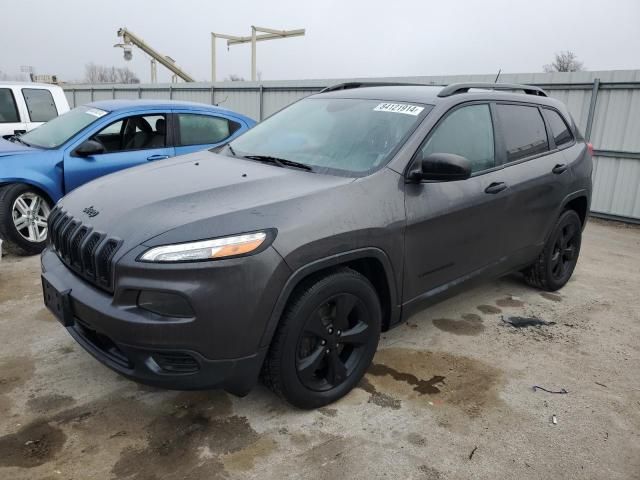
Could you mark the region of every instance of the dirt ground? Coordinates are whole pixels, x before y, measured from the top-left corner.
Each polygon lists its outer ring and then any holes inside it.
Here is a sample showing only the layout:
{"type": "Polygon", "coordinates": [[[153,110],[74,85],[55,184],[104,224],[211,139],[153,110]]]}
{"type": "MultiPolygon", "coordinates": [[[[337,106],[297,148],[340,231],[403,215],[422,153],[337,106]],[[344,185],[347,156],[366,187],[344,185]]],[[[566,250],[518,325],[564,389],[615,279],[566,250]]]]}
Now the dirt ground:
{"type": "Polygon", "coordinates": [[[314,412],[294,410],[260,386],[243,399],[220,392],[167,392],[137,385],[114,374],[83,351],[44,308],[41,299],[38,258],[5,257],[0,265],[0,479],[121,479],[316,478],[515,479],[640,479],[640,229],[593,221],[586,228],[582,254],[574,277],[559,294],[539,293],[512,277],[483,285],[415,315],[405,324],[385,334],[371,368],[360,386],[340,402],[314,412]],[[514,316],[536,317],[554,324],[518,329],[502,321],[514,316]],[[556,392],[566,388],[567,395],[533,390],[534,384],[556,392]]]}

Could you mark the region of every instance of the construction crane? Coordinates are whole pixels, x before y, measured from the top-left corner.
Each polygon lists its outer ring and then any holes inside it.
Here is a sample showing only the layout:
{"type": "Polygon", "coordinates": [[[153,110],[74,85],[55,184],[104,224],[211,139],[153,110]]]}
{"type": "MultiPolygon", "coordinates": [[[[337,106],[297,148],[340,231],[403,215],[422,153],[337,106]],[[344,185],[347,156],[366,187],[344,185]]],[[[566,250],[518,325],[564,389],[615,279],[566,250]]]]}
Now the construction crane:
{"type": "Polygon", "coordinates": [[[122,38],[123,42],[113,46],[123,49],[124,59],[128,61],[132,59],[132,46],[136,46],[151,57],[151,83],[155,83],[157,79],[157,62],[161,64],[173,73],[173,80],[176,81],[178,77],[187,82],[195,82],[194,78],[177,66],[172,58],[164,55],[154,49],[138,36],[125,28],[120,28],[117,32],[117,36],[122,38]]]}

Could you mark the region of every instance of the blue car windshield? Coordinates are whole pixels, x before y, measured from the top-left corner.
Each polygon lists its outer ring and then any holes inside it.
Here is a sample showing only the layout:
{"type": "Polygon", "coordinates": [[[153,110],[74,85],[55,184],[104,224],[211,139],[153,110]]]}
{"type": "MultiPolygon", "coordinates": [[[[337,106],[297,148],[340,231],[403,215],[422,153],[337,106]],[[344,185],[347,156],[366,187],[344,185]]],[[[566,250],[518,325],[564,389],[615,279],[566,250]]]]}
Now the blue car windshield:
{"type": "MultiPolygon", "coordinates": [[[[329,98],[308,98],[294,104],[260,123],[230,143],[232,152],[238,155],[261,160],[257,157],[270,157],[305,164],[315,172],[357,177],[366,175],[384,166],[431,109],[431,105],[363,99],[329,98]]],[[[228,150],[222,152],[231,155],[228,150]]]]}
{"type": "Polygon", "coordinates": [[[81,106],[53,119],[46,123],[24,134],[19,139],[30,146],[48,149],[59,147],[89,125],[108,113],[106,111],[93,107],[81,106]]]}

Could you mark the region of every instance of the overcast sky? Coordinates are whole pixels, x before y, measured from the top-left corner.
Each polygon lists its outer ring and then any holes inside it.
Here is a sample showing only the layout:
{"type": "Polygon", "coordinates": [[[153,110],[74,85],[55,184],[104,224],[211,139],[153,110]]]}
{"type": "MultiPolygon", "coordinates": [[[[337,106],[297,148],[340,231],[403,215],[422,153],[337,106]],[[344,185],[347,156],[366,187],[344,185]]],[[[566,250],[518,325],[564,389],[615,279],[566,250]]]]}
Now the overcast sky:
{"type": "MultiPolygon", "coordinates": [[[[508,73],[541,71],[558,50],[573,50],[589,70],[640,69],[640,0],[484,0],[480,1],[326,0],[315,2],[300,0],[237,0],[224,2],[211,0],[107,0],[29,0],[5,1],[0,31],[0,70],[9,74],[18,73],[21,65],[33,65],[37,73],[56,74],[65,81],[82,80],[86,62],[131,67],[144,83],[149,81],[149,61],[141,51],[135,49],[133,61],[124,62],[121,50],[113,48],[118,27],[125,26],[163,53],[175,59],[178,65],[198,80],[210,81],[210,31],[249,36],[251,25],[283,29],[306,28],[306,36],[258,43],[258,68],[264,80],[481,73],[497,72],[499,68],[508,73]]],[[[218,80],[235,73],[250,79],[250,44],[233,46],[227,51],[226,44],[218,40],[218,80]]],[[[167,82],[169,75],[159,66],[159,80],[167,82]]]]}

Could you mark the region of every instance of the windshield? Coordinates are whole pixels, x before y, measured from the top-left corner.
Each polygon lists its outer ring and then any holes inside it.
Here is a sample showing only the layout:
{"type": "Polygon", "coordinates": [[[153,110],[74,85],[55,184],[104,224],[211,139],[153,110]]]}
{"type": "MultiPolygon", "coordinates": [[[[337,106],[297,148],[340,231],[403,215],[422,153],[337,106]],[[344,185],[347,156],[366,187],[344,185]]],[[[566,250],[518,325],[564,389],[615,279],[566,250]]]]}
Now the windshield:
{"type": "Polygon", "coordinates": [[[46,123],[20,136],[20,140],[31,146],[48,149],[59,147],[81,130],[108,113],[103,110],[91,107],[81,106],[53,119],[46,123]]]}
{"type": "Polygon", "coordinates": [[[239,156],[267,156],[302,163],[311,167],[316,172],[352,176],[363,176],[383,166],[402,144],[432,107],[424,105],[356,99],[308,98],[294,104],[274,115],[231,142],[232,152],[239,156]]]}

